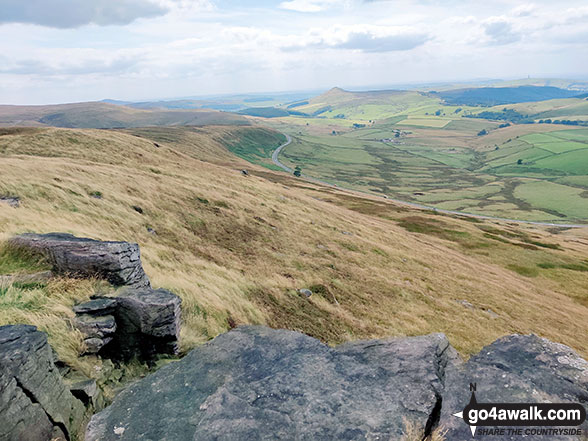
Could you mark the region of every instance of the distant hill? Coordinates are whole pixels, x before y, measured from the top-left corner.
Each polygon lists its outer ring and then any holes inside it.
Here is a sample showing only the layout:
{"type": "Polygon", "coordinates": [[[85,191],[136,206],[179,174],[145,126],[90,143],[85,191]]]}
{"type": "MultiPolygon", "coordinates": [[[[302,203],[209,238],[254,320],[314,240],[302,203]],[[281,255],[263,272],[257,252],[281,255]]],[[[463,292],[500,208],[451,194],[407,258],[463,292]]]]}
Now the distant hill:
{"type": "Polygon", "coordinates": [[[434,105],[439,105],[440,99],[428,93],[416,91],[396,90],[370,91],[352,92],[336,87],[324,93],[311,99],[307,103],[295,107],[296,111],[315,117],[355,119],[361,120],[382,119],[407,111],[412,108],[434,105]]]}
{"type": "Polygon", "coordinates": [[[285,105],[306,99],[313,94],[310,92],[292,92],[288,93],[280,93],[259,95],[255,94],[230,95],[213,97],[189,97],[165,100],[146,101],[136,102],[107,99],[102,102],[130,107],[140,109],[210,109],[234,112],[249,108],[255,108],[285,105]]]}
{"type": "Polygon", "coordinates": [[[261,117],[270,118],[287,116],[291,115],[289,111],[283,109],[272,107],[253,107],[251,108],[244,109],[238,112],[240,114],[261,117]]]}
{"type": "Polygon", "coordinates": [[[474,88],[451,90],[437,93],[447,104],[454,105],[489,106],[527,102],[531,102],[574,97],[580,93],[577,91],[548,86],[519,86],[517,87],[490,87],[474,88]]]}
{"type": "Polygon", "coordinates": [[[49,126],[69,128],[116,128],[154,126],[180,126],[227,125],[250,125],[247,119],[239,115],[212,110],[197,110],[139,109],[102,102],[88,102],[71,104],[38,106],[14,106],[0,105],[0,126],[6,127],[17,126],[49,126]]]}

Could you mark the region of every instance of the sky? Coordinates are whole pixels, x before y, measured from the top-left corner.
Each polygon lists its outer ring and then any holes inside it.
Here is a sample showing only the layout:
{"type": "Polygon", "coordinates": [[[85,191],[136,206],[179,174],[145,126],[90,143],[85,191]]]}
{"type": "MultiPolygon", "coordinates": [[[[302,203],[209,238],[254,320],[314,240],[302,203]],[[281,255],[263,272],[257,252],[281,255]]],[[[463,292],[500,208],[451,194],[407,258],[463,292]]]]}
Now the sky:
{"type": "Polygon", "coordinates": [[[538,0],[531,2],[502,0],[122,0],[0,0],[0,104],[40,104],[115,99],[133,101],[205,95],[326,89],[336,86],[347,88],[482,79],[542,77],[588,78],[588,5],[586,0],[538,0]]]}

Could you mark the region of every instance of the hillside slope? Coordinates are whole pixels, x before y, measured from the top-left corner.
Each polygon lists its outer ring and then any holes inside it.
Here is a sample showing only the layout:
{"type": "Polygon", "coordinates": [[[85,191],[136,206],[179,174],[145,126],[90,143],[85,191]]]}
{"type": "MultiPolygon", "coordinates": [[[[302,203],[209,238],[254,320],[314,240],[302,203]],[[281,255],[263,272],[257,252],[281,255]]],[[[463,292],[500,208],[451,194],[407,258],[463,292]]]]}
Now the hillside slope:
{"type": "Polygon", "coordinates": [[[214,110],[184,109],[173,110],[163,109],[138,109],[102,102],[88,102],[83,103],[37,106],[24,106],[0,105],[0,127],[29,126],[48,126],[74,128],[114,128],[121,127],[166,126],[188,125],[199,126],[214,124],[224,124],[249,125],[248,121],[244,118],[237,115],[214,110]]]}
{"type": "MultiPolygon", "coordinates": [[[[585,229],[551,232],[535,228],[467,221],[403,208],[387,202],[311,184],[243,162],[228,151],[220,141],[250,128],[207,127],[203,128],[141,129],[125,131],[54,129],[5,129],[0,137],[0,196],[20,197],[19,209],[0,202],[0,240],[28,231],[42,232],[61,231],[99,239],[136,241],[140,244],[144,266],[155,287],[165,287],[183,298],[182,348],[187,350],[236,324],[253,323],[299,330],[330,343],[365,338],[445,332],[457,349],[468,355],[504,334],[533,332],[571,346],[584,355],[588,354],[585,336],[588,329],[588,235],[585,229]],[[308,299],[296,293],[296,289],[309,288],[315,294],[308,299]],[[248,177],[239,172],[243,167],[251,171],[248,177]]],[[[94,288],[83,282],[63,282],[58,286],[52,285],[43,299],[35,287],[1,288],[9,294],[0,297],[0,324],[27,321],[47,331],[58,352],[72,355],[79,337],[62,324],[72,317],[71,305],[89,296],[94,288]]],[[[27,271],[27,267],[3,265],[0,252],[0,270],[27,271]]]]}

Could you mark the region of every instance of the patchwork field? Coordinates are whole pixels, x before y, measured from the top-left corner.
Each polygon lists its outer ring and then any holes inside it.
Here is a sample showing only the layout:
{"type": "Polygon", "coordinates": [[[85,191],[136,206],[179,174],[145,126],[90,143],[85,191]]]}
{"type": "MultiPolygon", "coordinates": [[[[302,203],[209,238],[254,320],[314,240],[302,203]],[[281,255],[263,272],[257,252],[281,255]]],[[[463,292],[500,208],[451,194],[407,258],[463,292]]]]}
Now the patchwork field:
{"type": "Polygon", "coordinates": [[[307,116],[291,116],[262,121],[274,128],[292,136],[292,143],[281,152],[280,159],[287,166],[301,168],[303,174],[344,187],[447,210],[538,222],[583,223],[588,220],[588,128],[552,122],[531,124],[542,115],[567,115],[584,112],[588,102],[581,98],[559,99],[492,107],[480,107],[447,105],[433,94],[420,92],[367,92],[355,93],[334,89],[295,109],[306,112],[307,116]],[[480,112],[488,112],[497,119],[476,118],[480,112]]]}

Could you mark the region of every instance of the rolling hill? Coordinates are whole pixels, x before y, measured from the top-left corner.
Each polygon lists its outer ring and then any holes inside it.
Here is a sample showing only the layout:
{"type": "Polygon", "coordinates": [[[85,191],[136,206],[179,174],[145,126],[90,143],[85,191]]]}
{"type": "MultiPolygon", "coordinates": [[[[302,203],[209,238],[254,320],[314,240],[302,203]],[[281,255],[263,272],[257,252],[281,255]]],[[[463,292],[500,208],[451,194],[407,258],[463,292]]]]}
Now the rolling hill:
{"type": "Polygon", "coordinates": [[[237,115],[213,110],[177,110],[155,109],[146,110],[100,102],[38,106],[22,106],[0,105],[0,127],[27,126],[48,126],[74,128],[105,128],[140,127],[158,125],[166,126],[189,125],[201,126],[215,124],[246,125],[250,124],[246,119],[237,115]]]}

